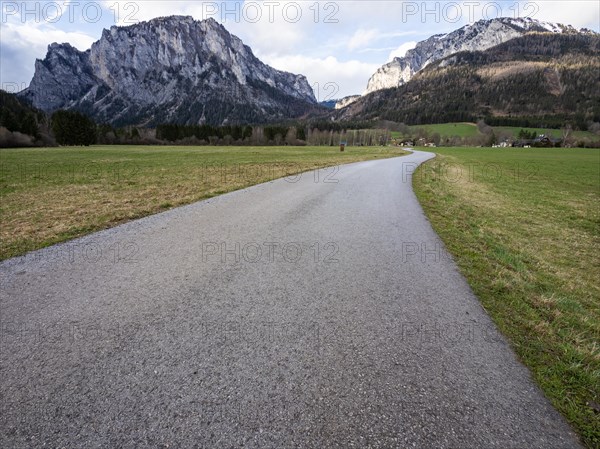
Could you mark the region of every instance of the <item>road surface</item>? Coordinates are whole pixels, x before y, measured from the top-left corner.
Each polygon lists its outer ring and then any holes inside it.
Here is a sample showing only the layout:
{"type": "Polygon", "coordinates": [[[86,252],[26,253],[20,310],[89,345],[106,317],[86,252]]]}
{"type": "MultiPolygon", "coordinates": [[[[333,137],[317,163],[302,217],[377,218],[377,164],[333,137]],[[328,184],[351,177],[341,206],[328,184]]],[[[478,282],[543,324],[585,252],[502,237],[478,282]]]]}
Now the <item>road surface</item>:
{"type": "Polygon", "coordinates": [[[337,447],[498,448],[574,448],[579,444],[570,428],[533,383],[528,372],[496,330],[430,226],[412,191],[410,173],[433,154],[416,152],[408,157],[358,163],[286,178],[152,216],[0,264],[1,296],[0,376],[1,380],[0,447],[178,447],[321,448],[337,447]]]}

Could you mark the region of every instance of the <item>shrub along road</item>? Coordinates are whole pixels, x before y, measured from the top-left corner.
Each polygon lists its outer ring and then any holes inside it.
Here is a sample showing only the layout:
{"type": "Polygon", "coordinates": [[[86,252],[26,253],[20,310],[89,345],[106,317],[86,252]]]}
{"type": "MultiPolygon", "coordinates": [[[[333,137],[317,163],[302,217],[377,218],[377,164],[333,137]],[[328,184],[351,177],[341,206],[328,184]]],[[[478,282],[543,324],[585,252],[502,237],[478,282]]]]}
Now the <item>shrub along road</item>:
{"type": "Polygon", "coordinates": [[[432,154],[417,152],[407,157],[346,165],[327,179],[318,172],[263,184],[148,217],[0,264],[2,336],[0,358],[2,401],[0,405],[0,447],[166,446],[173,447],[384,447],[563,448],[580,447],[576,436],[532,381],[529,374],[494,327],[426,219],[411,189],[411,172],[432,154]]]}

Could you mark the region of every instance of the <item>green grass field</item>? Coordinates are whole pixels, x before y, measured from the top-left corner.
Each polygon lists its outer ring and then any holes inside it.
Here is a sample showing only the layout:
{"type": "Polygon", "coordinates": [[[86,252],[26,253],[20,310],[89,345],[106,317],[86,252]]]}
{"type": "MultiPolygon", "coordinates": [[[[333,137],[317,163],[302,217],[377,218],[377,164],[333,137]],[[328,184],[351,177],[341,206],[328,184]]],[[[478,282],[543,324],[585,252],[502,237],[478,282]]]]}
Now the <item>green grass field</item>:
{"type": "MultiPolygon", "coordinates": [[[[337,147],[206,147],[95,146],[87,148],[0,149],[0,259],[4,259],[118,224],[130,220],[248,186],[308,170],[364,160],[399,156],[407,153],[398,148],[386,147],[348,147],[342,154],[337,147]]],[[[322,177],[334,174],[323,171],[322,177]]]]}
{"type": "MultiPolygon", "coordinates": [[[[511,133],[516,139],[521,129],[523,129],[528,132],[534,131],[538,135],[545,134],[550,136],[554,138],[562,138],[563,134],[562,130],[558,129],[529,128],[511,127],[493,127],[494,131],[497,132],[506,131],[511,133]]],[[[573,131],[571,135],[575,138],[585,138],[598,139],[599,137],[590,132],[586,131],[573,131]]]]}
{"type": "MultiPolygon", "coordinates": [[[[475,136],[479,134],[476,124],[470,123],[449,123],[445,124],[419,125],[409,126],[410,132],[415,133],[421,128],[427,131],[430,135],[434,133],[438,133],[442,136],[451,137],[449,136],[468,137],[475,136]]],[[[392,137],[398,138],[404,135],[400,132],[393,132],[392,137]]]]}
{"type": "MultiPolygon", "coordinates": [[[[442,137],[472,137],[480,134],[476,124],[472,123],[448,123],[444,124],[420,125],[409,126],[411,135],[416,133],[418,129],[425,129],[430,136],[436,132],[442,137]]],[[[523,129],[529,132],[534,131],[537,135],[544,134],[549,135],[555,138],[562,138],[562,131],[558,129],[526,128],[518,127],[493,127],[496,134],[504,132],[511,133],[516,139],[521,129],[523,129]]],[[[575,131],[571,134],[574,138],[599,139],[599,137],[588,131],[575,131]]],[[[404,135],[400,132],[392,132],[392,137],[401,139],[404,135]]]]}
{"type": "Polygon", "coordinates": [[[572,424],[590,448],[600,447],[600,345],[600,172],[600,149],[535,149],[437,148],[438,157],[421,167],[414,178],[415,190],[433,226],[457,261],[462,271],[485,308],[509,340],[548,397],[572,424]]]}

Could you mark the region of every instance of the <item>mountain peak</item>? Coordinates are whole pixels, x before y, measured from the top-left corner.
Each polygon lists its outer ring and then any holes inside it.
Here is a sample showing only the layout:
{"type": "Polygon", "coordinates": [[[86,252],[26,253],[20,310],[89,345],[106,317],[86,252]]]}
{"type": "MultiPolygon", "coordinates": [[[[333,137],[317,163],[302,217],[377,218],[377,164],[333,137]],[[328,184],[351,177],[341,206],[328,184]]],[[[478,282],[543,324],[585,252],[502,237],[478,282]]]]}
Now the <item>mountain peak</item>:
{"type": "Polygon", "coordinates": [[[395,89],[378,91],[362,97],[333,115],[336,120],[390,120],[407,124],[419,124],[453,122],[473,122],[485,117],[487,122],[517,126],[536,123],[541,127],[569,123],[587,123],[595,120],[599,112],[598,69],[600,62],[600,37],[596,34],[545,31],[527,33],[486,50],[460,51],[430,64],[407,82],[395,89]]]}
{"type": "Polygon", "coordinates": [[[242,122],[278,120],[303,112],[317,103],[314,94],[305,77],[276,70],[262,63],[242,41],[213,19],[197,21],[190,16],[167,16],[127,26],[115,26],[103,31],[101,38],[85,53],[70,46],[50,45],[45,59],[36,64],[36,71],[28,89],[23,93],[35,107],[49,112],[60,108],[84,110],[99,122],[151,125],[157,123],[174,122],[192,124],[201,122],[204,118],[212,124],[220,124],[225,120],[242,122]]]}
{"type": "Polygon", "coordinates": [[[418,72],[433,62],[462,51],[482,51],[531,32],[572,34],[586,31],[578,31],[570,25],[546,22],[531,18],[516,18],[502,17],[491,19],[484,19],[464,26],[447,34],[438,34],[418,43],[414,49],[408,51],[404,57],[398,57],[381,67],[370,79],[366,90],[363,95],[382,89],[397,87],[407,82],[418,72]]]}

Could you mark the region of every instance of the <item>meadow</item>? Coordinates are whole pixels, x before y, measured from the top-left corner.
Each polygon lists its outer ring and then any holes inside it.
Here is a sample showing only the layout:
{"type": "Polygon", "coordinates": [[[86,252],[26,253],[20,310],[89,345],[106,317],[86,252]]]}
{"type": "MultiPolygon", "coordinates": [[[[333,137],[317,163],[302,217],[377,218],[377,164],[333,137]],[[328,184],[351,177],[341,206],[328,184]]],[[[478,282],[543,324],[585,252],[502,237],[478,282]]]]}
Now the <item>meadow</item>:
{"type": "MultiPolygon", "coordinates": [[[[518,138],[519,133],[522,129],[530,133],[533,132],[538,135],[545,134],[549,136],[554,138],[559,139],[563,137],[563,131],[560,129],[529,128],[511,127],[501,126],[493,127],[495,133],[504,132],[511,133],[514,138],[518,138]]],[[[599,137],[588,131],[581,131],[577,130],[571,132],[571,136],[577,139],[583,138],[590,139],[597,139],[599,137]]]]}
{"type": "MultiPolygon", "coordinates": [[[[409,127],[410,133],[416,133],[420,129],[424,129],[430,135],[437,133],[441,136],[447,136],[470,137],[478,135],[479,133],[476,123],[446,123],[444,124],[414,125],[409,127]]],[[[397,137],[401,137],[402,133],[398,133],[397,137]]]]}
{"type": "MultiPolygon", "coordinates": [[[[452,137],[474,137],[481,134],[476,123],[450,123],[422,125],[413,125],[408,127],[409,133],[412,136],[417,134],[419,129],[425,130],[430,136],[436,133],[445,138],[452,137]]],[[[529,128],[501,126],[491,127],[496,135],[512,135],[516,140],[520,131],[525,129],[528,133],[535,132],[536,135],[545,134],[554,138],[563,138],[563,131],[559,129],[529,128]]],[[[588,131],[574,131],[570,134],[577,139],[588,139],[597,140],[598,136],[588,131]]],[[[392,132],[392,137],[397,138],[401,138],[405,136],[402,132],[392,132]]]]}
{"type": "Polygon", "coordinates": [[[348,147],[341,153],[338,147],[247,147],[123,146],[93,146],[25,149],[0,149],[0,260],[5,259],[119,224],[131,220],[256,184],[314,169],[371,159],[392,157],[407,154],[402,149],[393,147],[348,147]]]}
{"type": "Polygon", "coordinates": [[[420,167],[414,179],[415,190],[428,217],[481,302],[549,398],[575,428],[589,447],[600,447],[600,210],[600,149],[436,148],[437,158],[420,167]]]}

